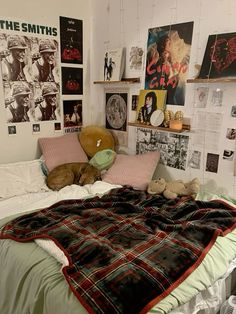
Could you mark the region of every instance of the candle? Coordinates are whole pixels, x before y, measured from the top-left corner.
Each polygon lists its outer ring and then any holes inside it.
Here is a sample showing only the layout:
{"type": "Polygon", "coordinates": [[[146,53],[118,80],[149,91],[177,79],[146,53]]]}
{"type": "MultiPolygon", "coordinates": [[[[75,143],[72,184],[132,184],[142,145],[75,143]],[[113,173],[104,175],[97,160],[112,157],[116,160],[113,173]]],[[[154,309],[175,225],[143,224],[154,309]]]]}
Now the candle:
{"type": "Polygon", "coordinates": [[[182,130],[182,120],[170,120],[169,125],[170,129],[181,130],[182,130]]]}

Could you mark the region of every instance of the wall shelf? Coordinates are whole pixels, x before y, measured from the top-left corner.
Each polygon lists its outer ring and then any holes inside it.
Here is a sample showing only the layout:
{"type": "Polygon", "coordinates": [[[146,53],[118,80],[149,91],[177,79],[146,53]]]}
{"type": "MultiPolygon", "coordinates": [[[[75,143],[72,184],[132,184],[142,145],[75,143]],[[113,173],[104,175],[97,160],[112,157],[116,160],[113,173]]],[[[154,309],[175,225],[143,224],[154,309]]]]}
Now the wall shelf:
{"type": "Polygon", "coordinates": [[[150,125],[143,124],[139,123],[132,122],[128,122],[128,124],[129,126],[145,128],[155,129],[168,132],[181,133],[188,131],[190,131],[190,125],[184,124],[183,123],[183,127],[182,130],[178,130],[165,127],[157,127],[150,125]]]}
{"type": "Polygon", "coordinates": [[[137,78],[123,78],[119,81],[94,81],[94,84],[110,84],[108,85],[113,84],[129,84],[140,83],[140,79],[139,77],[137,78]]]}
{"type": "Polygon", "coordinates": [[[206,83],[204,84],[209,83],[221,83],[236,82],[236,77],[230,77],[226,78],[227,77],[223,78],[207,78],[203,79],[201,78],[187,79],[187,83],[206,83]]]}

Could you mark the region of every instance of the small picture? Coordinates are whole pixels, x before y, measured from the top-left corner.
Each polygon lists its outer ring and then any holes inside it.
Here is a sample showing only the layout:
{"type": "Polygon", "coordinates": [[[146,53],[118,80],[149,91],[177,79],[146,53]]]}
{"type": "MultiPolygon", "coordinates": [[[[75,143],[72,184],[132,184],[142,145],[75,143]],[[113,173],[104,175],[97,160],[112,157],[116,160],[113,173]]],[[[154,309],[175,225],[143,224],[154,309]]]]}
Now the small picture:
{"type": "Polygon", "coordinates": [[[144,51],[142,47],[133,46],[132,48],[131,46],[130,52],[129,65],[131,70],[141,70],[142,68],[143,61],[144,51]]]}
{"type": "Polygon", "coordinates": [[[235,140],[236,138],[236,129],[232,128],[228,128],[226,134],[226,138],[230,140],[235,140]]]}
{"type": "Polygon", "coordinates": [[[62,94],[75,94],[82,95],[83,93],[83,70],[84,69],[80,68],[62,67],[62,94]]]}
{"type": "Polygon", "coordinates": [[[222,106],[223,94],[223,90],[222,90],[218,88],[212,91],[212,97],[211,102],[213,106],[222,106]]]}
{"type": "Polygon", "coordinates": [[[201,153],[200,151],[194,150],[193,152],[192,150],[191,156],[190,156],[188,164],[190,168],[199,169],[200,169],[201,153]]]}
{"type": "Polygon", "coordinates": [[[211,172],[217,173],[218,170],[219,156],[218,154],[208,153],[207,156],[206,167],[206,171],[211,172]]]}
{"type": "Polygon", "coordinates": [[[33,133],[39,133],[40,131],[40,124],[37,123],[32,125],[32,129],[33,133]]]}
{"type": "Polygon", "coordinates": [[[232,106],[231,111],[231,115],[232,117],[236,117],[236,106],[232,106]]]}
{"type": "Polygon", "coordinates": [[[64,128],[69,128],[82,126],[82,100],[66,100],[64,101],[63,102],[64,120],[64,128]]]}
{"type": "Polygon", "coordinates": [[[235,151],[229,150],[224,150],[223,155],[223,159],[232,161],[233,160],[234,152],[235,151]]]}
{"type": "Polygon", "coordinates": [[[150,125],[150,120],[152,113],[158,109],[164,111],[166,107],[166,103],[167,91],[165,90],[140,90],[139,98],[138,101],[138,105],[136,113],[136,122],[139,123],[150,125]]]}
{"type": "Polygon", "coordinates": [[[14,125],[10,125],[12,126],[8,126],[8,134],[9,136],[16,135],[16,126],[14,125]]]}
{"type": "Polygon", "coordinates": [[[54,125],[54,130],[57,131],[61,131],[61,123],[59,122],[55,122],[54,125]]]}
{"type": "Polygon", "coordinates": [[[136,111],[137,110],[138,100],[139,96],[137,95],[132,95],[132,106],[131,107],[132,111],[136,111]]]}
{"type": "Polygon", "coordinates": [[[208,87],[200,87],[195,90],[195,102],[194,106],[197,108],[205,108],[206,106],[208,97],[209,89],[208,87]]]}

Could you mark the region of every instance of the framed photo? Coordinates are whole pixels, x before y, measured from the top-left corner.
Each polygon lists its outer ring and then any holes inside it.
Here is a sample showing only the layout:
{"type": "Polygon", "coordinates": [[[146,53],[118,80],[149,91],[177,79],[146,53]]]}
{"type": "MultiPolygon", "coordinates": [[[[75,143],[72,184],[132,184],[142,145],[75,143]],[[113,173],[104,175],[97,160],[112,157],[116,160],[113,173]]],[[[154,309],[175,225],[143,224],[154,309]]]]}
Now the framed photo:
{"type": "Polygon", "coordinates": [[[160,110],[164,111],[166,107],[166,103],[167,91],[165,90],[140,90],[137,109],[136,114],[136,123],[151,124],[150,121],[152,115],[156,110],[160,110]]]}

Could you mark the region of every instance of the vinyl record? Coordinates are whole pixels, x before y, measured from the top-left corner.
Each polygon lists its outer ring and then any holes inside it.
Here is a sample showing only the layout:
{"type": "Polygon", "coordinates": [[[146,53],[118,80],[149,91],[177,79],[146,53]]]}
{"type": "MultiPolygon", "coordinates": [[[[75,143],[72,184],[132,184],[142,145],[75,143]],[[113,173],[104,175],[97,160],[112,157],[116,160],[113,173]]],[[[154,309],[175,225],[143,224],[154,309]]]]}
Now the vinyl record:
{"type": "Polygon", "coordinates": [[[163,123],[164,119],[164,113],[163,111],[158,109],[159,110],[155,110],[152,114],[150,120],[151,125],[154,126],[159,126],[163,123]]]}

